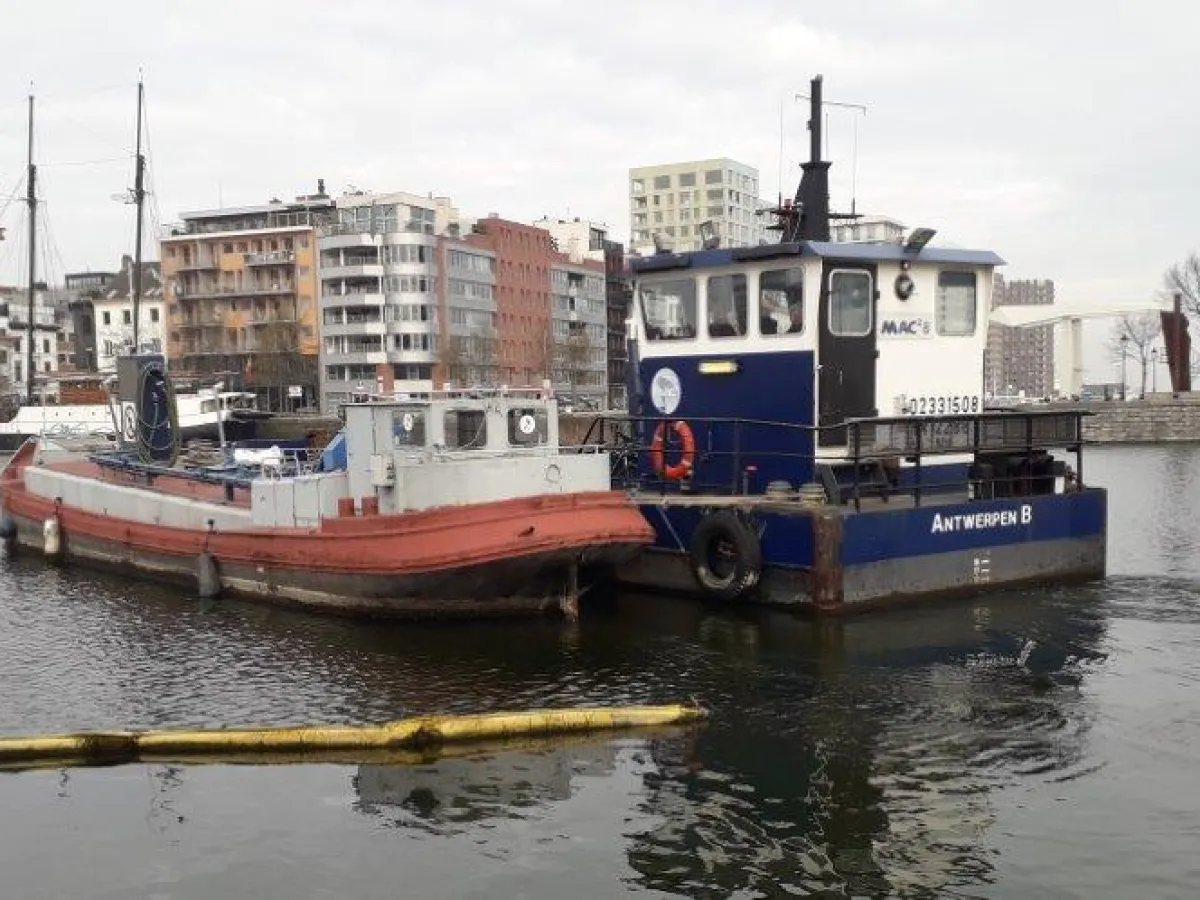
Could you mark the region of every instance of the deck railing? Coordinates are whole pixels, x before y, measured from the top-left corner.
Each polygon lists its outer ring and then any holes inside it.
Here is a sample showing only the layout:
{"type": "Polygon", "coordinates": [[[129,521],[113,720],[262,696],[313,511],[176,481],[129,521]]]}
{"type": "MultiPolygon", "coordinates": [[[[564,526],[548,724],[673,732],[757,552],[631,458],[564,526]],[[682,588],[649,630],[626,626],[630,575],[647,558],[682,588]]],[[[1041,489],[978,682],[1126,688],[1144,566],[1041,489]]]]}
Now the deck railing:
{"type": "Polygon", "coordinates": [[[784,422],[728,417],[642,416],[607,414],[594,419],[579,449],[603,446],[613,454],[613,478],[615,487],[670,493],[741,495],[769,493],[769,485],[758,475],[765,468],[798,490],[803,482],[822,481],[820,472],[835,472],[840,495],[833,502],[851,502],[857,510],[865,496],[909,493],[918,506],[924,494],[973,489],[972,478],[943,479],[944,464],[929,471],[930,460],[948,456],[970,456],[975,467],[1000,460],[1023,461],[1009,472],[993,472],[982,490],[1014,496],[1039,492],[1035,483],[1058,477],[1045,463],[1051,450],[1074,453],[1074,471],[1065,475],[1080,487],[1083,482],[1083,417],[1092,413],[1081,410],[989,412],[967,415],[852,419],[834,426],[810,426],[784,422]],[[695,439],[694,471],[676,481],[656,474],[652,464],[653,434],[662,427],[664,458],[680,459],[680,443],[672,438],[674,424],[685,421],[695,439]],[[841,429],[847,437],[844,452],[817,445],[819,433],[841,429]],[[908,464],[908,483],[880,482],[879,469],[899,470],[901,461],[908,464]]]}

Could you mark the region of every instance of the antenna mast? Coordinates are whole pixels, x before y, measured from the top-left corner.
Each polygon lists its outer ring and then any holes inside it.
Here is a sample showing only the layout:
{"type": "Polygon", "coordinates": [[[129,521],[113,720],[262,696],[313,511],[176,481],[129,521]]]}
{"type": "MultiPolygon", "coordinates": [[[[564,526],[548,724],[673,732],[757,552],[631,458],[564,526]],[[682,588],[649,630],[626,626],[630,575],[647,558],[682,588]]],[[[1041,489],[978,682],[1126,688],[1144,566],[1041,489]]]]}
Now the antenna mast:
{"type": "Polygon", "coordinates": [[[28,403],[32,403],[34,398],[35,357],[34,352],[35,341],[34,329],[36,265],[36,178],[37,170],[33,160],[34,135],[33,131],[34,109],[34,97],[31,93],[28,99],[29,104],[28,119],[28,154],[27,197],[29,224],[28,268],[29,274],[28,297],[26,398],[28,403]]]}
{"type": "Polygon", "coordinates": [[[142,289],[142,249],[145,159],[142,153],[142,129],[143,83],[139,72],[138,92],[135,183],[133,193],[136,206],[135,249],[134,269],[132,275],[133,297],[133,352],[136,356],[140,349],[139,334],[140,308],[142,289]]]}

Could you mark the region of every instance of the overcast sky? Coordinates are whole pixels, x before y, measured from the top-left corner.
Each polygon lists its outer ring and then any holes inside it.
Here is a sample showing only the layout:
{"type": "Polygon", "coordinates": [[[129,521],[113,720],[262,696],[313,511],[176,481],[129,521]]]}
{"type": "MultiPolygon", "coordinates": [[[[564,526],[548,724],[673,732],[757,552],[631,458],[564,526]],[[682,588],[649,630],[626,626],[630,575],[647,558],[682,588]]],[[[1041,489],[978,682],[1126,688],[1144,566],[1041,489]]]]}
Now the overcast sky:
{"type": "MultiPolygon", "coordinates": [[[[42,266],[56,280],[65,271],[112,268],[133,243],[133,210],[111,198],[130,185],[138,66],[145,74],[154,218],[169,223],[183,210],[258,203],[314,191],[319,177],[334,194],[348,187],[449,195],[467,215],[500,214],[518,220],[568,213],[607,222],[615,238],[628,238],[627,168],[682,159],[728,156],[758,167],[764,192],[773,199],[780,188],[780,116],[783,109],[783,191],[792,195],[807,145],[805,104],[790,99],[822,72],[827,99],[868,105],[857,121],[857,209],[939,229],[939,240],[1000,252],[1008,278],[1054,278],[1062,303],[1150,298],[1165,267],[1200,246],[1200,181],[1194,174],[1200,155],[1200,6],[1179,2],[971,2],[967,0],[851,0],[818,4],[784,0],[604,2],[356,0],[185,4],[0,0],[4,52],[0,78],[0,207],[23,184],[28,83],[37,97],[36,152],[49,229],[42,266]]],[[[856,116],[847,110],[829,110],[834,207],[849,207],[856,116]]],[[[23,281],[15,232],[25,226],[20,202],[0,214],[10,239],[0,245],[0,283],[23,281]]]]}

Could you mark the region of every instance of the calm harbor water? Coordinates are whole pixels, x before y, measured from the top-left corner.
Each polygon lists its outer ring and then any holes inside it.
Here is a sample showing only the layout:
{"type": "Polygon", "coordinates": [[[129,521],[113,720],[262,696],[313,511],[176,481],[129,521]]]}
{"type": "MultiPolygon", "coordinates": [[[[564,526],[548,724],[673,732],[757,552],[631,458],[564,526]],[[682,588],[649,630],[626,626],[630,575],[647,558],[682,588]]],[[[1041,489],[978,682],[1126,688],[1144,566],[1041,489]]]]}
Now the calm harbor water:
{"type": "Polygon", "coordinates": [[[47,569],[30,558],[0,559],[0,733],[254,723],[367,722],[426,712],[460,712],[576,704],[700,700],[714,715],[700,729],[517,747],[424,765],[136,766],[0,774],[0,863],[6,898],[397,897],[839,896],[1072,897],[1194,897],[1200,876],[1200,531],[1200,447],[1100,448],[1085,458],[1087,480],[1110,487],[1110,577],[1105,583],[934,605],[833,624],[632,595],[584,611],[582,621],[440,626],[360,624],[229,602],[206,605],[175,592],[76,571],[47,569]],[[1024,668],[1014,661],[1032,639],[1024,668]]]}

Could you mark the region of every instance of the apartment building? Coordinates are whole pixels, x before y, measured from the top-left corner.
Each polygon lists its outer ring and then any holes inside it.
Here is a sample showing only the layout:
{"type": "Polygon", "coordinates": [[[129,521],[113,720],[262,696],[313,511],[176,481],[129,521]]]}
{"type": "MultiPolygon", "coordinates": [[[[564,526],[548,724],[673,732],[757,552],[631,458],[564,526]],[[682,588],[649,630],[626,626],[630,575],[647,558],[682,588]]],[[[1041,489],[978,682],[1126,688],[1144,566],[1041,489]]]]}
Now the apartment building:
{"type": "Polygon", "coordinates": [[[5,390],[25,400],[29,398],[27,386],[29,343],[32,336],[34,376],[38,383],[35,387],[35,396],[57,397],[57,384],[53,378],[58,373],[60,321],[51,293],[43,284],[35,289],[32,330],[29,323],[28,293],[26,288],[0,287],[0,334],[7,339],[0,348],[3,353],[3,361],[0,365],[0,381],[6,382],[5,390]]]}
{"type": "MultiPolygon", "coordinates": [[[[984,361],[985,389],[994,396],[1008,396],[1020,394],[1033,398],[1048,397],[1054,392],[1054,330],[1051,324],[1023,327],[1011,327],[990,323],[984,361]]],[[[992,307],[1011,305],[1050,305],[1054,303],[1054,284],[1052,280],[1020,280],[1006,282],[1002,275],[995,274],[992,307]]]]}
{"type": "Polygon", "coordinates": [[[439,361],[439,308],[445,286],[439,272],[440,236],[459,232],[458,212],[447,198],[424,197],[406,193],[354,193],[337,198],[332,220],[321,229],[319,241],[321,336],[320,347],[321,407],[330,413],[356,395],[374,393],[425,396],[435,388],[435,368],[439,361]]]}
{"type": "MultiPolygon", "coordinates": [[[[105,289],[92,294],[91,300],[95,366],[99,372],[116,372],[116,358],[133,350],[133,329],[134,261],[128,254],[122,257],[121,268],[105,289]]],[[[166,353],[166,326],[164,314],[161,268],[158,262],[142,262],[138,337],[139,351],[149,353],[166,353]]]]}
{"type": "Polygon", "coordinates": [[[573,219],[555,219],[547,217],[534,222],[533,225],[550,233],[555,250],[566,255],[573,263],[585,260],[603,261],[605,257],[605,246],[607,239],[607,227],[601,223],[595,222],[577,217],[573,219]]]}
{"type": "Polygon", "coordinates": [[[316,404],[319,394],[317,228],[333,220],[335,205],[319,181],[317,193],[286,202],[275,199],[264,205],[183,213],[181,224],[169,227],[160,242],[161,271],[167,315],[167,351],[173,370],[206,380],[223,380],[256,391],[269,408],[295,408],[316,404]]]}
{"type": "Polygon", "coordinates": [[[883,216],[863,216],[857,219],[838,221],[831,224],[830,233],[832,242],[861,243],[884,243],[901,244],[904,238],[905,226],[897,220],[883,216]]]}
{"type": "MultiPolygon", "coordinates": [[[[117,278],[117,272],[81,272],[64,275],[64,287],[69,292],[68,313],[74,338],[70,351],[70,364],[77,372],[97,372],[97,355],[95,301],[104,296],[117,278]]],[[[161,291],[161,273],[159,273],[159,283],[161,291]]]]}
{"type": "Polygon", "coordinates": [[[614,409],[627,409],[627,373],[628,351],[626,322],[629,316],[632,298],[632,280],[627,267],[623,244],[613,241],[605,241],[605,264],[607,327],[608,407],[614,409]]]}
{"type": "Polygon", "coordinates": [[[578,264],[587,260],[604,263],[605,323],[606,403],[608,408],[622,408],[625,404],[626,323],[631,299],[631,282],[626,269],[624,245],[608,239],[608,230],[604,224],[579,218],[569,220],[545,218],[534,222],[535,226],[550,232],[557,250],[567,255],[571,262],[578,264]]]}
{"type": "Polygon", "coordinates": [[[441,327],[437,339],[437,363],[434,376],[436,384],[497,386],[501,384],[500,351],[497,326],[496,255],[494,251],[473,245],[466,239],[443,237],[439,243],[438,320],[441,327]]]}
{"type": "Polygon", "coordinates": [[[701,249],[707,237],[716,238],[722,247],[756,245],[765,239],[767,222],[759,214],[759,174],[756,168],[726,158],[631,168],[629,172],[630,229],[631,247],[638,252],[644,252],[658,240],[665,249],[684,251],[701,249]]]}
{"type": "Polygon", "coordinates": [[[476,223],[467,239],[470,245],[491,251],[495,256],[496,335],[498,376],[502,385],[537,385],[548,379],[568,405],[575,404],[596,408],[603,406],[607,387],[607,334],[603,261],[583,258],[577,261],[556,249],[556,243],[547,229],[506,220],[493,213],[476,223]]]}

